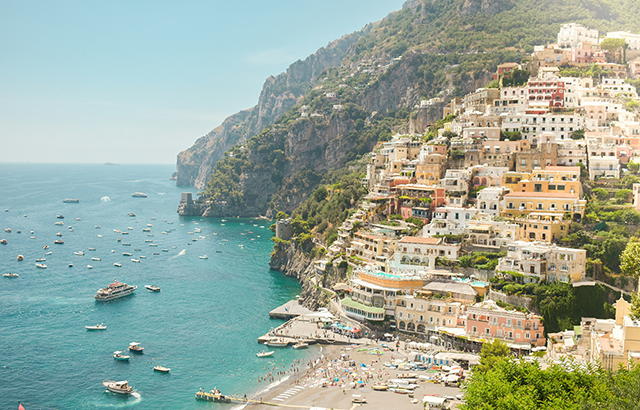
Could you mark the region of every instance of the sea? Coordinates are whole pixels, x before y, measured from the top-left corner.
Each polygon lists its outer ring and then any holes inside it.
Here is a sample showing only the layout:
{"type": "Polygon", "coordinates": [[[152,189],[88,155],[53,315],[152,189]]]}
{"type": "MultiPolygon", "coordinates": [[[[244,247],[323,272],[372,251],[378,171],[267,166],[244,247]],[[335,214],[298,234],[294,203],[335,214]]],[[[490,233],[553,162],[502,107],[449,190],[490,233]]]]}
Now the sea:
{"type": "Polygon", "coordinates": [[[237,405],[196,402],[195,393],[200,389],[219,389],[222,393],[255,396],[284,380],[277,372],[290,370],[292,365],[303,369],[307,361],[320,353],[316,346],[304,351],[278,347],[271,358],[256,358],[256,353],[266,349],[256,339],[284,321],[269,318],[267,312],[292,299],[301,291],[297,281],[269,268],[268,263],[272,249],[270,221],[257,219],[182,217],[176,213],[182,191],[197,194],[194,188],[177,187],[169,178],[175,168],[171,165],[0,164],[0,236],[9,242],[0,246],[0,273],[18,272],[19,278],[0,277],[0,409],[16,409],[20,400],[26,409],[188,409],[233,408],[237,405]],[[116,280],[138,287],[132,296],[106,302],[95,301],[94,294],[116,280]],[[129,397],[107,392],[102,380],[127,380],[136,392],[129,397]],[[126,351],[132,341],[144,346],[144,354],[129,353],[129,362],[115,361],[114,351],[126,351]],[[87,331],[84,326],[105,323],[105,331],[87,331]],[[172,369],[167,374],[153,371],[155,364],[172,369]],[[35,267],[38,258],[45,258],[46,270],[35,267]],[[270,370],[276,375],[273,382],[262,380],[270,370]],[[157,285],[161,292],[148,292],[144,285],[157,285]],[[78,198],[80,203],[62,203],[65,198],[78,198]],[[147,198],[131,197],[134,192],[147,193],[147,198]],[[55,239],[62,239],[65,244],[54,244],[55,239]]]}

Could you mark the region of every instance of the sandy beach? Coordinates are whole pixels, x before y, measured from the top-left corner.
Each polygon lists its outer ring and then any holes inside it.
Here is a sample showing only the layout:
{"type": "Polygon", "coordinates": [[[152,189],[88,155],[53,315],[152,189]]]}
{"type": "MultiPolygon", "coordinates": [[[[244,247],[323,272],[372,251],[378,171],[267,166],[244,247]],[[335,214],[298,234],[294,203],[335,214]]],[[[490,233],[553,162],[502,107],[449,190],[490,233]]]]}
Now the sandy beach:
{"type": "MultiPolygon", "coordinates": [[[[366,408],[375,409],[411,409],[422,408],[422,398],[426,395],[435,395],[455,397],[461,394],[460,389],[430,382],[419,382],[412,397],[387,391],[375,391],[370,386],[396,378],[398,373],[406,373],[407,371],[386,368],[383,363],[396,359],[404,359],[408,352],[403,349],[403,342],[398,351],[385,351],[380,343],[370,342],[366,345],[354,346],[347,345],[337,346],[323,346],[322,354],[312,368],[294,373],[285,381],[273,389],[252,398],[271,404],[249,404],[247,408],[262,410],[278,408],[304,408],[351,409],[358,406],[352,403],[353,395],[359,395],[365,397],[367,401],[366,408]],[[381,355],[376,354],[374,348],[378,348],[381,355]]],[[[453,401],[450,407],[454,409],[457,403],[453,401]]],[[[422,371],[417,374],[427,374],[422,371]]]]}

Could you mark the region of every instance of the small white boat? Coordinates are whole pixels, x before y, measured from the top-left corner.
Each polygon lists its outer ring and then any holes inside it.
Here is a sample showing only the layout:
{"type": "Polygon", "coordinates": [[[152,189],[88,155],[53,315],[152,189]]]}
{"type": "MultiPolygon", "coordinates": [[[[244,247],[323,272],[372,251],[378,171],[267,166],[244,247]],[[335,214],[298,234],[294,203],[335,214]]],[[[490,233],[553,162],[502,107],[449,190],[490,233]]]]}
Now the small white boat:
{"type": "Polygon", "coordinates": [[[75,255],[80,256],[84,256],[84,251],[80,251],[78,252],[74,252],[75,255]]]}
{"type": "Polygon", "coordinates": [[[106,330],[107,328],[107,326],[102,323],[99,324],[91,326],[85,326],[86,330],[91,330],[89,331],[98,330],[106,330]]]}
{"type": "Polygon", "coordinates": [[[126,256],[132,256],[132,253],[126,252],[125,252],[121,255],[126,256]]]}
{"type": "Polygon", "coordinates": [[[154,371],[166,373],[170,372],[170,370],[172,369],[168,368],[162,366],[158,365],[153,368],[154,371]]]}
{"type": "Polygon", "coordinates": [[[56,235],[56,236],[61,237],[62,236],[61,232],[57,232],[56,235]]]}
{"type": "Polygon", "coordinates": [[[50,251],[48,252],[47,253],[46,251],[45,256],[51,255],[53,253],[50,251]]]}
{"type": "Polygon", "coordinates": [[[256,354],[256,356],[260,358],[261,357],[269,357],[273,355],[274,353],[274,351],[268,351],[270,352],[263,351],[256,354]]]}
{"type": "Polygon", "coordinates": [[[103,380],[103,384],[109,391],[120,394],[127,394],[127,395],[132,393],[132,387],[128,385],[128,381],[121,381],[103,380]]]}
{"type": "Polygon", "coordinates": [[[135,353],[141,353],[144,351],[144,347],[140,346],[140,343],[135,342],[131,342],[129,345],[129,350],[135,353]]]}
{"type": "Polygon", "coordinates": [[[131,243],[122,243],[123,246],[131,246],[131,243]]]}
{"type": "Polygon", "coordinates": [[[150,291],[156,292],[160,292],[161,290],[162,289],[155,285],[145,285],[145,288],[150,291]]]}
{"type": "Polygon", "coordinates": [[[139,259],[132,258],[131,261],[136,263],[140,263],[142,261],[139,259]]]}
{"type": "Polygon", "coordinates": [[[168,249],[162,249],[162,252],[168,252],[168,249]]]}
{"type": "Polygon", "coordinates": [[[288,346],[289,343],[283,339],[281,338],[273,338],[263,344],[275,347],[284,347],[288,346]]]}
{"type": "Polygon", "coordinates": [[[96,235],[100,238],[103,238],[103,235],[96,235]]]}
{"type": "Polygon", "coordinates": [[[293,347],[293,349],[303,349],[308,347],[308,344],[303,342],[297,342],[293,347]]]}
{"type": "Polygon", "coordinates": [[[69,267],[73,267],[73,263],[69,263],[68,265],[69,267]]]}
{"type": "Polygon", "coordinates": [[[87,265],[88,270],[89,269],[93,269],[93,266],[91,265],[87,265]]]}
{"type": "Polygon", "coordinates": [[[89,251],[96,251],[96,248],[90,247],[92,248],[88,248],[89,251]]]}
{"type": "Polygon", "coordinates": [[[97,229],[101,229],[101,226],[97,225],[94,227],[97,229]]]}
{"type": "Polygon", "coordinates": [[[45,262],[46,260],[46,258],[40,258],[35,260],[37,261],[35,262],[45,262]]]}
{"type": "Polygon", "coordinates": [[[59,226],[63,226],[64,224],[64,222],[60,221],[56,222],[54,224],[59,226]]]}
{"type": "Polygon", "coordinates": [[[101,258],[93,257],[90,259],[93,261],[101,261],[101,258]]]}
{"type": "Polygon", "coordinates": [[[37,263],[34,265],[38,268],[42,269],[46,269],[47,267],[47,265],[39,263],[37,263]]]}
{"type": "Polygon", "coordinates": [[[141,259],[145,259],[148,257],[144,256],[141,255],[139,258],[141,259]]]}
{"type": "Polygon", "coordinates": [[[13,278],[19,277],[20,276],[16,273],[4,273],[3,275],[4,277],[13,278]]]}
{"type": "Polygon", "coordinates": [[[158,245],[159,244],[155,244],[152,243],[148,245],[152,247],[157,247],[158,245]]]}
{"type": "Polygon", "coordinates": [[[208,256],[207,255],[203,255],[198,257],[201,259],[208,259],[208,256]]]}
{"type": "Polygon", "coordinates": [[[54,242],[52,243],[57,244],[64,244],[64,241],[62,240],[54,240],[54,242]]]}
{"type": "Polygon", "coordinates": [[[122,264],[120,263],[114,263],[114,266],[118,267],[122,267],[122,264]]]}
{"type": "Polygon", "coordinates": [[[128,361],[130,358],[130,356],[121,354],[124,352],[120,351],[115,351],[113,357],[115,360],[124,361],[128,361]]]}
{"type": "Polygon", "coordinates": [[[49,245],[44,245],[43,248],[44,250],[49,249],[49,245]]]}
{"type": "Polygon", "coordinates": [[[129,235],[129,232],[125,231],[121,232],[122,235],[129,235]]]}

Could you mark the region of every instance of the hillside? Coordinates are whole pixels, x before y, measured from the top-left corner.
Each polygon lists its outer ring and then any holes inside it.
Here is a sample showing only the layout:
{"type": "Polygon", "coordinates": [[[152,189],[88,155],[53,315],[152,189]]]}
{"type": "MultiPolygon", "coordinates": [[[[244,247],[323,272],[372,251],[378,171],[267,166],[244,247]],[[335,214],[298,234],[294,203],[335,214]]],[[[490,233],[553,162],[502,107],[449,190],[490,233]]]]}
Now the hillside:
{"type": "Polygon", "coordinates": [[[233,116],[178,157],[178,184],[204,188],[204,181],[208,180],[202,200],[209,203],[208,216],[250,216],[281,211],[292,212],[322,182],[334,182],[336,173],[330,172],[348,166],[358,171],[358,160],[378,143],[398,131],[423,131],[428,124],[440,118],[442,106],[436,104],[430,110],[413,108],[420,100],[437,96],[449,99],[486,85],[498,64],[509,61],[519,62],[535,45],[554,41],[560,25],[566,22],[578,22],[600,30],[640,29],[640,4],[631,1],[573,0],[560,2],[524,0],[411,0],[379,23],[337,41],[301,62],[297,62],[277,78],[268,80],[257,107],[233,116]],[[222,160],[218,161],[224,151],[235,143],[222,160]]]}

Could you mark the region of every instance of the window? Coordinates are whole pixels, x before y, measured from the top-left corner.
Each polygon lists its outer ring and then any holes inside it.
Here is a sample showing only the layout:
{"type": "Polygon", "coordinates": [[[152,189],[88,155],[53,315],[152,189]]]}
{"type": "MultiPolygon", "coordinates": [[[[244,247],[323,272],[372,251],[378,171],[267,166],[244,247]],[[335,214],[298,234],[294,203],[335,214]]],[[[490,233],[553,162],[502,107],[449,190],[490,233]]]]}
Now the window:
{"type": "Polygon", "coordinates": [[[477,333],[477,328],[478,327],[474,326],[472,328],[472,333],[477,333]]]}

